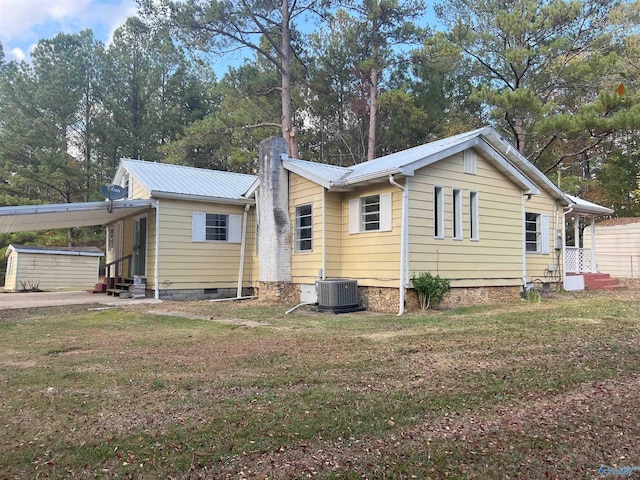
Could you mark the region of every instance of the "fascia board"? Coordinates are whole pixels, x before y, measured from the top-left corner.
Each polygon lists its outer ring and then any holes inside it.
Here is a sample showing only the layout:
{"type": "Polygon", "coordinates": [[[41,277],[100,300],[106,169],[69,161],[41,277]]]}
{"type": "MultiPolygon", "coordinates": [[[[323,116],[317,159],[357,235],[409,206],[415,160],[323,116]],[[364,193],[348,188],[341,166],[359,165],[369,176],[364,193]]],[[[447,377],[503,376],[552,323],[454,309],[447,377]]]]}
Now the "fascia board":
{"type": "Polygon", "coordinates": [[[178,194],[170,192],[155,191],[151,191],[151,196],[154,198],[160,198],[182,200],[187,200],[211,203],[217,203],[235,205],[255,205],[255,200],[247,198],[245,199],[233,199],[198,195],[178,194]]]}
{"type": "MultiPolygon", "coordinates": [[[[283,160],[282,164],[285,169],[289,171],[297,174],[325,188],[325,189],[329,189],[333,184],[333,183],[316,175],[311,173],[297,165],[293,164],[287,160],[283,160]]],[[[336,186],[338,183],[336,181],[336,186]]]]}

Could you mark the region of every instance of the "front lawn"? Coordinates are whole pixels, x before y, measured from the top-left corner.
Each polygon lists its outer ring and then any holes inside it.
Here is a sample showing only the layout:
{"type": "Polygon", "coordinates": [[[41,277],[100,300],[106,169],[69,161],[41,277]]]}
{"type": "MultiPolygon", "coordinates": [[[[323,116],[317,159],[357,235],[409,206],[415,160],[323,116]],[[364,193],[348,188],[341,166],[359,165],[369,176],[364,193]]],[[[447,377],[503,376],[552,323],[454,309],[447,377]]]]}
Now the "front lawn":
{"type": "Polygon", "coordinates": [[[349,478],[598,478],[600,467],[640,466],[640,292],[624,291],[599,294],[584,294],[534,303],[472,308],[400,317],[367,313],[336,315],[299,311],[285,317],[286,307],[251,303],[169,303],[105,309],[84,306],[25,310],[0,310],[0,479],[27,478],[349,478]]]}

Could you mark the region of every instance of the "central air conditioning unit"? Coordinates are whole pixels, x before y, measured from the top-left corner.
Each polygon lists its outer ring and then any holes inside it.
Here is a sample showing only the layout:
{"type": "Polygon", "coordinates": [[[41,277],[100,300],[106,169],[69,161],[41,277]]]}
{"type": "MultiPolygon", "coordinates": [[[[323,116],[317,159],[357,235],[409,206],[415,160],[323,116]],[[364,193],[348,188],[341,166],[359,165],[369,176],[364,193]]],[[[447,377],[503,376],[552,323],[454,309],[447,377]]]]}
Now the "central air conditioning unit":
{"type": "Polygon", "coordinates": [[[322,311],[331,311],[335,313],[345,313],[365,310],[359,306],[358,297],[358,288],[356,280],[346,279],[327,279],[316,281],[316,287],[318,299],[318,309],[322,311]]]}

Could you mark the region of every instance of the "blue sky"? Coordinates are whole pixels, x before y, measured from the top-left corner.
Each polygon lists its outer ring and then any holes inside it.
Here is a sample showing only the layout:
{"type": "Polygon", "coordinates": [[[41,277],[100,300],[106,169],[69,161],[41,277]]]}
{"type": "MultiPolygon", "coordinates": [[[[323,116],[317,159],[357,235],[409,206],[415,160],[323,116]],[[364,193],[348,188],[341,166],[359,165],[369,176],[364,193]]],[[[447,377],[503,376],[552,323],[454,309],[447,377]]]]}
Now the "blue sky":
{"type": "Polygon", "coordinates": [[[92,28],[95,37],[107,43],[110,39],[115,29],[124,23],[127,17],[137,14],[137,5],[135,0],[0,0],[0,37],[7,60],[21,60],[27,58],[31,49],[36,45],[39,39],[52,37],[60,32],[74,33],[87,28],[92,28]]]}

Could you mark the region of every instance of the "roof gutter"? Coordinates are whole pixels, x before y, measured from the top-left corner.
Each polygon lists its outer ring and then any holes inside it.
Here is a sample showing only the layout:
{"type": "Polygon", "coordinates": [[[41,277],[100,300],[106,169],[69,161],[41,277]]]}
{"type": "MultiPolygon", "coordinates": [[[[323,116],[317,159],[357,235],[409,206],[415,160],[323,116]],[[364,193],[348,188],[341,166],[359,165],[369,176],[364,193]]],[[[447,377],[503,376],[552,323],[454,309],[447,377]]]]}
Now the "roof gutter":
{"type": "Polygon", "coordinates": [[[400,316],[404,313],[405,305],[405,274],[407,251],[408,225],[408,182],[405,182],[405,187],[396,182],[392,174],[388,178],[391,184],[402,190],[402,207],[401,230],[401,240],[399,280],[399,311],[397,315],[400,316]]]}

